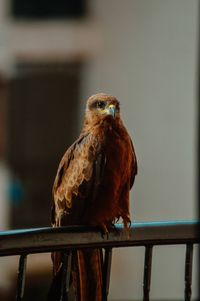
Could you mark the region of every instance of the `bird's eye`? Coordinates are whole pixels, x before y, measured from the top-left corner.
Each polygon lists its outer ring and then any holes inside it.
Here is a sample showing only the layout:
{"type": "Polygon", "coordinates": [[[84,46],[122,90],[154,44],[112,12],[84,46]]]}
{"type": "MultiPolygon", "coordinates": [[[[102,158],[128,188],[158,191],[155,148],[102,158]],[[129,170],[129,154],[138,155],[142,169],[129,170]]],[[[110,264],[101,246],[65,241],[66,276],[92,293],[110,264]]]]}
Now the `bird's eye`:
{"type": "Polygon", "coordinates": [[[105,102],[103,101],[97,101],[97,105],[96,103],[97,108],[104,109],[105,107],[105,102]]]}

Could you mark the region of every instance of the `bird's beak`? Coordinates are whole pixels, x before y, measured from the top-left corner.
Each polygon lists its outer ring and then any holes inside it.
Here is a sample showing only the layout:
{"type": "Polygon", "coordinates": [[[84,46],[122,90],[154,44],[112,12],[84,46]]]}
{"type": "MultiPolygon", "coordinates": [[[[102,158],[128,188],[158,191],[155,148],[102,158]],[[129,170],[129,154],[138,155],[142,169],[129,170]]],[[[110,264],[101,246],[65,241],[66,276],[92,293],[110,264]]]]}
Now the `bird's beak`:
{"type": "Polygon", "coordinates": [[[114,118],[115,118],[116,108],[112,103],[111,106],[110,104],[106,110],[106,112],[109,116],[110,115],[114,118]]]}

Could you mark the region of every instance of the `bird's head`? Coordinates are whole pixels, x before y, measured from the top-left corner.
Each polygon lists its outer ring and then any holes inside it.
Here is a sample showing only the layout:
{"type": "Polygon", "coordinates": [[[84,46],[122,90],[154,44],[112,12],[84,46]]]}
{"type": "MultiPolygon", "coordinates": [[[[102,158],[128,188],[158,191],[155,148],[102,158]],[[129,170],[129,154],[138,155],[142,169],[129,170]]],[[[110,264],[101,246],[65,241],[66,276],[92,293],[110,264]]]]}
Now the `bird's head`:
{"type": "Polygon", "coordinates": [[[86,111],[86,117],[90,123],[92,122],[93,124],[105,119],[107,119],[111,121],[111,122],[119,120],[120,116],[120,108],[119,101],[114,97],[113,96],[102,93],[98,93],[98,94],[93,95],[87,100],[86,111]]]}

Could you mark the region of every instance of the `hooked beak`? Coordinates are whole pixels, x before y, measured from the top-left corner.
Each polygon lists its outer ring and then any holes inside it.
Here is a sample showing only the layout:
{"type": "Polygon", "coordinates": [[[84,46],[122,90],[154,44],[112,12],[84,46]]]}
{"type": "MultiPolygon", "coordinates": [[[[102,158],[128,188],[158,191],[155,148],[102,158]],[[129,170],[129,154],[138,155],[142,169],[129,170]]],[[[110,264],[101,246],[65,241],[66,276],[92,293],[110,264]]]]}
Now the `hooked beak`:
{"type": "Polygon", "coordinates": [[[112,103],[111,106],[110,104],[106,110],[107,114],[113,116],[111,117],[115,118],[116,109],[114,105],[112,103]]]}

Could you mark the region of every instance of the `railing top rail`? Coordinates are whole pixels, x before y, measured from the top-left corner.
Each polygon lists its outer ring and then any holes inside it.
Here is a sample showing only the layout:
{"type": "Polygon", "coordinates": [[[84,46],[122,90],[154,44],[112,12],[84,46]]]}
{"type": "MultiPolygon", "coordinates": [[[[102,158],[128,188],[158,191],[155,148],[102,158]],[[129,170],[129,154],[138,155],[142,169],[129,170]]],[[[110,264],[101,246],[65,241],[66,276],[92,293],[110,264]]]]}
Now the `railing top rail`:
{"type": "Polygon", "coordinates": [[[102,234],[96,227],[74,226],[55,228],[48,227],[44,228],[26,229],[4,231],[0,232],[0,256],[15,255],[25,253],[30,253],[47,252],[55,250],[91,247],[119,247],[132,246],[155,245],[177,244],[192,243],[200,243],[200,222],[195,220],[190,220],[186,221],[171,221],[149,222],[136,222],[132,223],[129,231],[124,230],[122,224],[116,224],[115,229],[111,229],[108,236],[102,234]]]}

